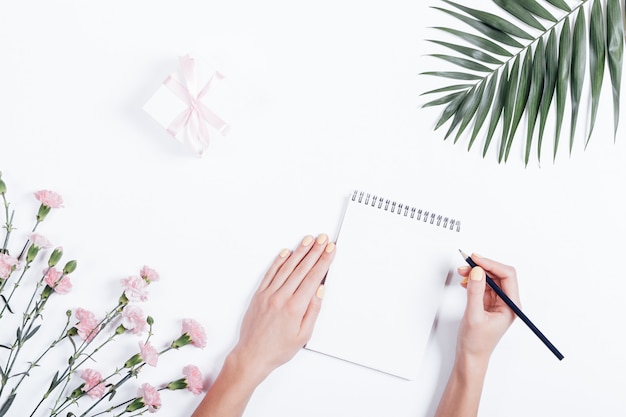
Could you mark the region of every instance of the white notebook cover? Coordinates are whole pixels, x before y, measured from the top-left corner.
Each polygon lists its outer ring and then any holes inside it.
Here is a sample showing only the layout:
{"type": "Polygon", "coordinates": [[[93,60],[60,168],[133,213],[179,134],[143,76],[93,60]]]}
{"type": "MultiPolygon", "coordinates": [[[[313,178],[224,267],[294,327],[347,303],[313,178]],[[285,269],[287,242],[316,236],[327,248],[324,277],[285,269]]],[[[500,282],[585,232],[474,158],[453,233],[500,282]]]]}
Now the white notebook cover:
{"type": "Polygon", "coordinates": [[[350,195],[337,240],[337,253],[325,280],[326,291],[321,310],[311,339],[305,348],[406,379],[415,379],[426,348],[448,275],[459,264],[458,243],[460,232],[460,221],[438,214],[426,213],[427,209],[403,204],[400,202],[359,192],[350,195]]]}

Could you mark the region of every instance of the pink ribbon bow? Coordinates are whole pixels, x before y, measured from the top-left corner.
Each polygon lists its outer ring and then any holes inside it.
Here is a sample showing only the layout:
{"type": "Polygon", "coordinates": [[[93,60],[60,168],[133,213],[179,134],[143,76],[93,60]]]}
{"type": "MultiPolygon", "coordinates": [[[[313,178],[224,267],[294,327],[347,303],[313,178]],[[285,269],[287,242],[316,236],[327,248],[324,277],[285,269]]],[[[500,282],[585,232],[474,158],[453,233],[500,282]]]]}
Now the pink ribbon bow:
{"type": "Polygon", "coordinates": [[[187,55],[178,59],[185,86],[170,76],[162,83],[167,87],[187,105],[187,109],[180,113],[170,124],[167,130],[175,138],[183,129],[187,130],[186,140],[189,146],[201,156],[209,146],[209,125],[217,130],[224,136],[228,133],[229,125],[202,103],[202,99],[211,89],[214,83],[224,78],[222,74],[215,70],[205,85],[194,96],[195,80],[195,60],[187,55]]]}

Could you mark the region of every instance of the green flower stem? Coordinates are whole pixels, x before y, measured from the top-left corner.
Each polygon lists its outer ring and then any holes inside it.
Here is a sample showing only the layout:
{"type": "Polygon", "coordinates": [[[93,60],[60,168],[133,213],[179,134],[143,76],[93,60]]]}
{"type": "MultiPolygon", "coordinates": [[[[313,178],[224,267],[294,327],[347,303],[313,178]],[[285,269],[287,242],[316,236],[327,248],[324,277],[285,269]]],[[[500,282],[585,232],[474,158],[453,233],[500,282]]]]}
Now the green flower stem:
{"type": "MultiPolygon", "coordinates": [[[[8,307],[10,301],[13,295],[19,286],[23,278],[30,267],[31,263],[27,263],[24,268],[18,279],[14,284],[13,288],[2,308],[0,311],[0,320],[8,307]]],[[[0,293],[1,293],[8,279],[3,281],[0,285],[0,293]]],[[[33,293],[34,298],[35,293],[33,293]]]]}
{"type": "Polygon", "coordinates": [[[5,223],[4,227],[6,230],[5,237],[3,245],[1,252],[5,254],[8,252],[7,248],[10,235],[13,229],[12,225],[14,210],[9,217],[9,204],[6,198],[5,193],[1,193],[2,195],[4,205],[5,209],[5,223]]]}
{"type": "MultiPolygon", "coordinates": [[[[21,350],[31,333],[33,324],[36,318],[40,316],[44,308],[48,298],[43,296],[43,291],[40,297],[40,302],[36,304],[32,311],[27,315],[28,319],[23,322],[23,324],[20,328],[15,340],[10,350],[4,370],[5,375],[9,378],[21,350]],[[27,327],[24,323],[28,323],[27,327]]],[[[3,378],[0,388],[0,397],[5,387],[7,382],[3,378]]]]}
{"type": "MultiPolygon", "coordinates": [[[[70,318],[68,315],[66,323],[58,338],[49,345],[48,347],[35,361],[30,364],[29,368],[26,373],[24,373],[16,385],[13,389],[12,392],[16,391],[19,386],[28,374],[28,373],[32,368],[36,367],[46,354],[65,338],[67,337],[67,329],[69,328],[70,318]]],[[[33,411],[30,416],[32,417],[38,408],[47,398],[50,392],[51,391],[47,391],[37,405],[33,411]]]]}
{"type": "MultiPolygon", "coordinates": [[[[120,381],[113,385],[109,388],[108,392],[95,402],[84,412],[79,417],[84,417],[101,402],[106,398],[114,394],[114,392],[134,375],[131,369],[120,381]]],[[[119,404],[103,412],[96,414],[91,417],[94,417],[105,412],[109,412],[114,409],[119,407],[123,404],[119,404]]],[[[125,402],[124,405],[134,400],[136,398],[132,398],[132,399],[125,402]]]]}
{"type": "MultiPolygon", "coordinates": [[[[18,257],[18,259],[21,259],[23,256],[27,248],[30,241],[31,240],[27,240],[18,257]]],[[[31,229],[31,233],[34,233],[41,222],[41,220],[37,220],[32,230],[31,229]]]]}
{"type": "MultiPolygon", "coordinates": [[[[54,409],[58,408],[65,389],[69,383],[72,375],[83,363],[90,359],[101,349],[115,338],[116,334],[115,333],[97,347],[89,354],[83,356],[86,358],[79,362],[76,361],[80,358],[91,342],[83,341],[75,351],[70,360],[70,362],[61,375],[58,380],[63,381],[63,386],[58,395],[54,405],[54,409]]],[[[106,328],[110,322],[116,318],[121,313],[120,304],[119,304],[107,314],[94,329],[98,329],[98,333],[106,328]]]]}

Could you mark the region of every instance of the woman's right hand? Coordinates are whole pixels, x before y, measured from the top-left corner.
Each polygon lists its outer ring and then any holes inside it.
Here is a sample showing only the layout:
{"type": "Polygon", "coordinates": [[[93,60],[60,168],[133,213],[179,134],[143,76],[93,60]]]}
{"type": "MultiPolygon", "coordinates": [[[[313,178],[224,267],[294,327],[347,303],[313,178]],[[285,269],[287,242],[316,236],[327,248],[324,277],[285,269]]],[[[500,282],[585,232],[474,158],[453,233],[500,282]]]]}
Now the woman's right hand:
{"type": "Polygon", "coordinates": [[[465,278],[461,283],[467,290],[467,300],[466,309],[461,322],[457,342],[457,358],[465,358],[470,359],[472,363],[486,363],[500,339],[512,323],[516,316],[503,300],[486,284],[485,272],[487,273],[504,292],[521,308],[516,271],[513,267],[499,263],[472,253],[471,259],[479,266],[473,268],[466,266],[459,268],[459,274],[465,278]]]}

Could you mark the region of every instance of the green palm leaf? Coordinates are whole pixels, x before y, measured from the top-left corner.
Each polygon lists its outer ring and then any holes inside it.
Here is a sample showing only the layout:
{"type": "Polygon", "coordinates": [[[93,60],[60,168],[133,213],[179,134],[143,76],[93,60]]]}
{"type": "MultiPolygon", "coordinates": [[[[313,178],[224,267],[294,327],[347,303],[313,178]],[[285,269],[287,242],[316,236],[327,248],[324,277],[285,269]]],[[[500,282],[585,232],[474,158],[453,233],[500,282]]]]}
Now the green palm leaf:
{"type": "Polygon", "coordinates": [[[496,130],[500,126],[498,161],[507,161],[515,138],[521,131],[521,121],[526,115],[524,164],[529,163],[531,148],[536,147],[539,161],[545,131],[551,108],[555,106],[554,155],[555,159],[564,120],[566,104],[569,98],[569,149],[571,154],[574,143],[585,82],[590,86],[591,114],[586,134],[585,148],[592,135],[600,105],[600,95],[604,79],[604,70],[608,67],[612,88],[614,131],[616,135],[618,125],[624,41],[624,12],[621,0],[582,0],[571,6],[564,0],[492,0],[501,10],[497,14],[486,12],[449,0],[441,0],[448,8],[436,6],[432,8],[462,23],[453,27],[434,27],[438,32],[457,37],[459,41],[428,39],[431,44],[446,48],[447,53],[434,53],[428,54],[454,67],[449,70],[428,71],[421,74],[466,81],[430,90],[423,94],[436,95],[424,107],[444,105],[444,109],[436,124],[435,130],[451,119],[445,139],[456,130],[455,143],[473,121],[468,147],[469,151],[484,127],[483,157],[487,153],[496,130]],[[590,74],[586,80],[586,67],[590,74]],[[586,10],[589,16],[587,24],[586,10]]]}

